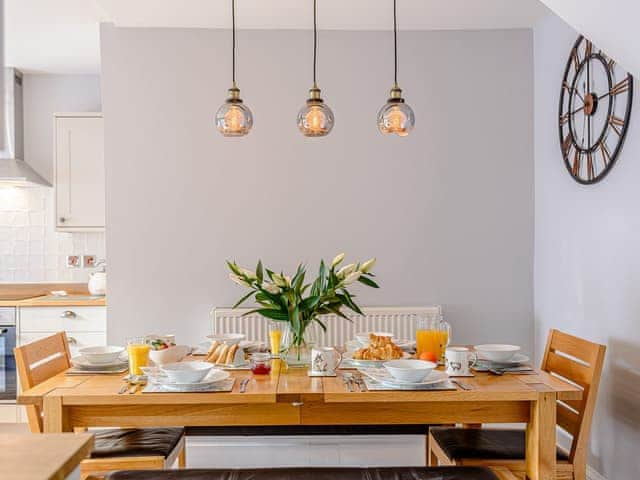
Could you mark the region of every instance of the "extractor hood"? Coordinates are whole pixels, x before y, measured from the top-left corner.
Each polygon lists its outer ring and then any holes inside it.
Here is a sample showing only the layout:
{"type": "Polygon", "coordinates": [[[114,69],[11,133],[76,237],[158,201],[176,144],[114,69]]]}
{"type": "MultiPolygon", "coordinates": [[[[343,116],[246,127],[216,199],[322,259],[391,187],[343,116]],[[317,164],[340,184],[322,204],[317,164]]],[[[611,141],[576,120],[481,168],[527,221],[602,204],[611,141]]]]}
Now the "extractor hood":
{"type": "Polygon", "coordinates": [[[23,102],[22,73],[14,68],[4,68],[4,133],[4,149],[0,150],[0,187],[7,186],[32,187],[39,186],[52,186],[44,179],[24,161],[23,114],[23,102]]]}

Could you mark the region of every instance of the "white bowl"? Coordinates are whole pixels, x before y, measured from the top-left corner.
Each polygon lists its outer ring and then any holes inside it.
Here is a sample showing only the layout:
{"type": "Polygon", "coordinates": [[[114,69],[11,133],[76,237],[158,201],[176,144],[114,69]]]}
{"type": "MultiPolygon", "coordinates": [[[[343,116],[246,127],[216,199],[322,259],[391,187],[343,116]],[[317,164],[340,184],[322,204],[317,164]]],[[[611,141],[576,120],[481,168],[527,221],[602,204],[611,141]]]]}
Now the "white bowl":
{"type": "Polygon", "coordinates": [[[115,363],[120,355],[125,350],[123,347],[115,346],[96,346],[94,347],[88,347],[80,348],[78,351],[86,360],[88,362],[95,365],[101,365],[115,363]]]}
{"type": "Polygon", "coordinates": [[[170,363],[180,362],[190,351],[190,347],[185,345],[180,345],[161,350],[149,350],[149,358],[157,365],[162,365],[170,363]]]}
{"type": "Polygon", "coordinates": [[[386,362],[383,365],[386,370],[396,379],[404,382],[417,383],[422,381],[437,367],[436,363],[427,361],[407,359],[408,360],[394,360],[386,362]]]}
{"type": "Polygon", "coordinates": [[[474,346],[475,351],[479,354],[480,358],[483,359],[495,362],[504,362],[508,361],[517,353],[521,350],[521,347],[513,345],[499,344],[484,344],[474,346]]]}
{"type": "Polygon", "coordinates": [[[204,379],[209,372],[214,368],[214,365],[208,362],[200,361],[186,361],[188,362],[170,363],[166,364],[159,367],[162,372],[174,383],[197,383],[204,379]]]}
{"type": "Polygon", "coordinates": [[[246,338],[246,335],[241,333],[225,333],[219,334],[208,335],[207,338],[229,345],[239,344],[243,340],[246,338]]]}
{"type": "Polygon", "coordinates": [[[370,344],[370,340],[369,335],[372,334],[383,337],[390,337],[392,341],[395,337],[394,334],[390,332],[373,331],[371,332],[360,332],[355,334],[356,340],[359,342],[361,346],[367,346],[370,344]]]}

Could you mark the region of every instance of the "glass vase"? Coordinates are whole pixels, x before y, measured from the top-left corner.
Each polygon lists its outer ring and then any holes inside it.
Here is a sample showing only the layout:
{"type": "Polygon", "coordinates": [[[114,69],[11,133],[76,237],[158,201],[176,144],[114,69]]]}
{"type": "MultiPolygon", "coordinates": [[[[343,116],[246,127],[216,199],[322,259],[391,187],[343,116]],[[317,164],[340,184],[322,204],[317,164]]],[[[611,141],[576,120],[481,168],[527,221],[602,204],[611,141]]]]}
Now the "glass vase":
{"type": "Polygon", "coordinates": [[[287,324],[283,336],[283,351],[286,362],[289,367],[309,367],[311,362],[311,351],[316,344],[316,334],[314,326],[311,324],[301,332],[296,332],[292,329],[290,324],[287,324]]]}

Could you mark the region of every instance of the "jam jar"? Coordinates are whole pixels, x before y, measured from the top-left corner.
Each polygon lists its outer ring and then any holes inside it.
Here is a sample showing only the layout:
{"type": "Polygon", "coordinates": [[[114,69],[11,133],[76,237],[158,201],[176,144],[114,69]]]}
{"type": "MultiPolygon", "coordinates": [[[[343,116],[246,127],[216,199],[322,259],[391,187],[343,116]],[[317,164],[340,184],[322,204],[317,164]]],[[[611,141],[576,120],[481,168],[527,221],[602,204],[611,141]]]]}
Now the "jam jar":
{"type": "Polygon", "coordinates": [[[271,370],[271,357],[269,353],[257,352],[250,355],[250,367],[252,372],[257,375],[264,374],[269,374],[271,370]]]}

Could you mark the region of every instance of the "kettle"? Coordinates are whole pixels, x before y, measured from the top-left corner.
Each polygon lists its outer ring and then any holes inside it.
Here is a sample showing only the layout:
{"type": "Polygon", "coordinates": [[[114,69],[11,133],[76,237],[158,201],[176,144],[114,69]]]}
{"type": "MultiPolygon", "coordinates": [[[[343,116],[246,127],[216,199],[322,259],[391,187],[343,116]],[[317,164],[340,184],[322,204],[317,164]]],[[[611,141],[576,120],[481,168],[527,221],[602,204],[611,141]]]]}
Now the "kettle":
{"type": "Polygon", "coordinates": [[[99,269],[91,273],[89,278],[88,285],[88,289],[91,295],[95,295],[97,296],[106,294],[107,275],[106,274],[106,265],[105,261],[101,260],[96,265],[99,269]]]}

